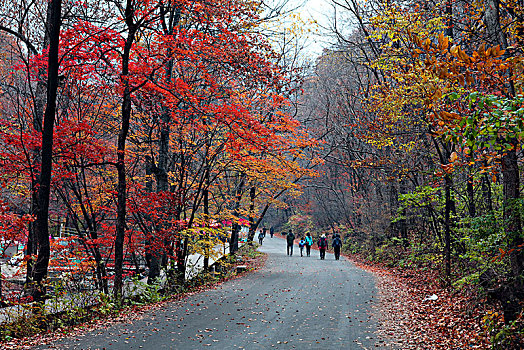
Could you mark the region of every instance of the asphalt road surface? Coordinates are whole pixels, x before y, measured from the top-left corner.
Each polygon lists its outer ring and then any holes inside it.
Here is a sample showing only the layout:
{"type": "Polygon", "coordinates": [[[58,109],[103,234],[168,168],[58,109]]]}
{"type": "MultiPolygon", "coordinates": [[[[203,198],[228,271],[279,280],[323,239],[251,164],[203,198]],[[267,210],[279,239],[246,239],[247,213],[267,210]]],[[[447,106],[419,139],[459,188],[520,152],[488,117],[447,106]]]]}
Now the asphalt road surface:
{"type": "Polygon", "coordinates": [[[115,325],[38,348],[46,349],[214,349],[372,349],[375,343],[375,323],[372,318],[371,306],[375,295],[373,276],[357,268],[346,260],[335,260],[332,254],[326,254],[326,260],[320,260],[318,251],[312,249],[310,257],[300,257],[299,249],[295,246],[293,256],[287,256],[285,240],[267,235],[260,250],[268,254],[266,265],[256,272],[225,283],[216,289],[200,293],[145,314],[141,319],[115,325]]]}

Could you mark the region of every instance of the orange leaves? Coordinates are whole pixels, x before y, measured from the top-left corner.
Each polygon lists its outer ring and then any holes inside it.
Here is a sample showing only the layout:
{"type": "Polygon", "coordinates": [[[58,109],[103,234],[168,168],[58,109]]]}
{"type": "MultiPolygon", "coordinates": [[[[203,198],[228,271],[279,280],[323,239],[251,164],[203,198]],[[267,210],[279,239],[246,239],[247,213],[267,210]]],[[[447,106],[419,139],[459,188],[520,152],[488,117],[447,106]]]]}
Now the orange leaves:
{"type": "Polygon", "coordinates": [[[433,44],[429,37],[422,39],[413,34],[409,35],[410,39],[415,46],[411,51],[411,55],[416,59],[424,58],[425,69],[431,71],[446,84],[451,87],[456,84],[463,87],[469,87],[476,83],[481,84],[485,83],[500,87],[504,86],[503,77],[506,71],[516,64],[509,59],[503,61],[502,56],[505,51],[500,49],[500,45],[486,49],[484,44],[469,54],[459,45],[455,44],[450,47],[449,39],[443,33],[439,33],[438,38],[438,44],[433,44]]]}
{"type": "MultiPolygon", "coordinates": [[[[455,167],[453,163],[449,163],[451,164],[441,164],[441,167],[444,172],[444,173],[449,174],[453,172],[455,167]]],[[[439,173],[435,173],[436,176],[437,175],[439,173]]],[[[444,175],[441,173],[440,173],[440,174],[444,175]]]]}
{"type": "Polygon", "coordinates": [[[499,250],[499,254],[492,258],[492,262],[499,261],[500,261],[505,257],[515,252],[518,252],[524,249],[524,244],[521,244],[513,248],[507,250],[503,250],[503,249],[499,247],[498,250],[499,250]]]}
{"type": "Polygon", "coordinates": [[[444,110],[443,110],[439,112],[439,116],[440,116],[442,121],[447,122],[453,122],[461,119],[461,118],[457,113],[453,112],[448,112],[444,110]]]}
{"type": "Polygon", "coordinates": [[[459,55],[458,54],[459,47],[457,45],[453,45],[450,49],[450,53],[455,56],[459,55]]]}
{"type": "Polygon", "coordinates": [[[481,44],[477,51],[473,52],[473,56],[474,56],[478,55],[479,57],[486,58],[490,57],[495,58],[501,57],[505,52],[505,50],[501,50],[500,45],[494,46],[496,47],[491,47],[486,50],[484,44],[481,44]]]}
{"type": "Polygon", "coordinates": [[[451,52],[458,58],[461,59],[464,63],[468,64],[472,62],[472,59],[459,47],[458,46],[456,51],[455,49],[455,53],[451,52]]]}
{"type": "Polygon", "coordinates": [[[447,50],[449,45],[449,38],[442,33],[440,33],[438,39],[438,48],[441,50],[447,50]]]}

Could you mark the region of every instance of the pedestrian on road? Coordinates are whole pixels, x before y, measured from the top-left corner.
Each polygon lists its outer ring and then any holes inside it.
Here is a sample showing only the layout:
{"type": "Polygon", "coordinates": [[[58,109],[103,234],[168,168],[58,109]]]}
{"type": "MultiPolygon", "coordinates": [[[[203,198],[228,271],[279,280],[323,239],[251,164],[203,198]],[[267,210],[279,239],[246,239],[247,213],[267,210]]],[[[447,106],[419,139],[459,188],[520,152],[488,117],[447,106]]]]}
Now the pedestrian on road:
{"type": "Polygon", "coordinates": [[[340,256],[340,252],[342,244],[342,242],[339,234],[337,233],[333,239],[332,244],[332,246],[334,250],[335,260],[339,260],[340,256]]]}
{"type": "Polygon", "coordinates": [[[293,252],[293,248],[295,236],[290,229],[289,232],[286,237],[287,243],[287,255],[292,256],[293,252]]]}
{"type": "Polygon", "coordinates": [[[303,252],[305,244],[305,240],[302,236],[299,242],[300,254],[301,257],[303,257],[303,252]]]}
{"type": "Polygon", "coordinates": [[[306,253],[307,257],[311,256],[310,255],[311,247],[313,245],[313,241],[311,236],[309,232],[306,233],[305,241],[306,253]]]}
{"type": "Polygon", "coordinates": [[[322,234],[317,243],[320,253],[320,259],[323,260],[325,259],[325,254],[327,248],[328,250],[328,242],[326,237],[325,234],[322,234]]]}
{"type": "Polygon", "coordinates": [[[265,237],[264,231],[262,230],[260,231],[259,232],[258,238],[259,240],[259,244],[262,245],[264,237],[265,237]]]}
{"type": "Polygon", "coordinates": [[[274,228],[272,227],[270,227],[270,237],[273,238],[274,232],[274,228]]]}

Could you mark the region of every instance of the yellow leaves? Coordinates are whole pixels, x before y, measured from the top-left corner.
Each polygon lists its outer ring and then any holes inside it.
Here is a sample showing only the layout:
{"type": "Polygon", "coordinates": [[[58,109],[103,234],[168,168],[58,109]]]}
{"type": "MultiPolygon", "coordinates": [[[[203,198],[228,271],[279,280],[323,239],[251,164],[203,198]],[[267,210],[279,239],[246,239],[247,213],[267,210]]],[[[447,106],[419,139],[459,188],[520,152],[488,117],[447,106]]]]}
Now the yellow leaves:
{"type": "Polygon", "coordinates": [[[392,146],[394,141],[394,139],[393,138],[389,138],[379,139],[369,138],[371,139],[366,140],[366,143],[370,144],[378,148],[378,149],[382,149],[383,147],[392,146]]]}
{"type": "Polygon", "coordinates": [[[456,152],[452,152],[452,154],[450,156],[450,162],[455,162],[458,158],[458,156],[456,152]]]}
{"type": "Polygon", "coordinates": [[[398,145],[398,148],[401,150],[409,152],[413,150],[415,148],[416,144],[414,141],[410,141],[406,143],[402,143],[398,145]]]}
{"type": "Polygon", "coordinates": [[[431,46],[431,41],[428,37],[425,41],[424,45],[422,45],[426,48],[432,47],[431,46]]]}
{"type": "Polygon", "coordinates": [[[466,63],[468,64],[473,60],[459,47],[461,46],[453,46],[455,47],[455,51],[452,46],[452,48],[450,51],[453,55],[461,60],[466,63]]]}

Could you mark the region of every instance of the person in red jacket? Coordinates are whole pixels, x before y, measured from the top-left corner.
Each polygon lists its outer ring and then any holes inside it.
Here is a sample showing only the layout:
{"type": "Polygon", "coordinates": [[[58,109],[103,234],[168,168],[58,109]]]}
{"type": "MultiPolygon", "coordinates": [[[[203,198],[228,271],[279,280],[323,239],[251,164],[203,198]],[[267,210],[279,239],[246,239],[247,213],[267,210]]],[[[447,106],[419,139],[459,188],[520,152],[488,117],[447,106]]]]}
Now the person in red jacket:
{"type": "Polygon", "coordinates": [[[325,254],[327,248],[328,250],[328,242],[326,237],[325,234],[322,234],[317,243],[320,253],[320,259],[323,260],[325,259],[325,254]]]}

